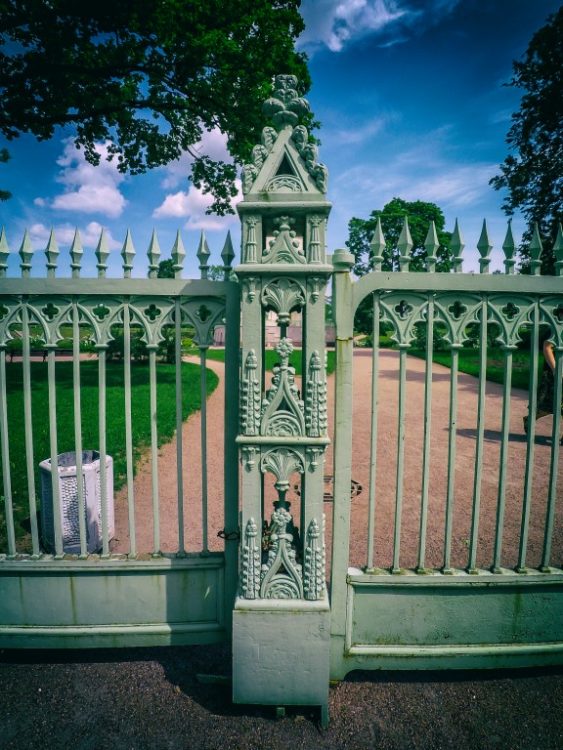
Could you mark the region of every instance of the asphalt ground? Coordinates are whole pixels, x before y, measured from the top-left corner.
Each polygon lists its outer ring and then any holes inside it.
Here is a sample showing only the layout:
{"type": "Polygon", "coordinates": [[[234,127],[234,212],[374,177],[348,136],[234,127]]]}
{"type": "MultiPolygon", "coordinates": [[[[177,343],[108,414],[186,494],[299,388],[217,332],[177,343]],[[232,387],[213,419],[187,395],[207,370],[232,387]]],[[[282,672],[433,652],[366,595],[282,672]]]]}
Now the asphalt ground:
{"type": "Polygon", "coordinates": [[[285,716],[278,718],[274,708],[234,706],[230,699],[230,655],[226,645],[169,648],[83,651],[0,651],[0,750],[64,750],[103,750],[114,747],[124,750],[268,750],[305,748],[388,749],[498,748],[514,750],[558,750],[563,747],[563,669],[407,673],[355,672],[330,689],[330,726],[321,731],[316,709],[287,709],[285,716]]]}

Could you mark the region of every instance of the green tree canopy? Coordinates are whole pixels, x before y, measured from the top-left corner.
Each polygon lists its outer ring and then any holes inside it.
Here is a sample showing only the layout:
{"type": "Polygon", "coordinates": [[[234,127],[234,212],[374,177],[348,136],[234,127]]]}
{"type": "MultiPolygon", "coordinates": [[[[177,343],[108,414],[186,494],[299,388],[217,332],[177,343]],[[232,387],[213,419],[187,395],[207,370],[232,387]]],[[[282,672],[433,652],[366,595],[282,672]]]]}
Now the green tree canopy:
{"type": "Polygon", "coordinates": [[[386,242],[386,247],[383,253],[383,271],[399,270],[399,253],[397,245],[405,217],[407,217],[413,242],[409,271],[421,271],[425,268],[424,263],[426,256],[424,244],[431,221],[434,221],[440,245],[437,254],[436,271],[449,271],[451,267],[449,247],[452,233],[444,231],[445,221],[443,212],[436,204],[420,201],[409,202],[399,198],[394,198],[380,210],[374,210],[368,219],[352,218],[349,223],[349,238],[345,243],[355,258],[354,272],[360,276],[369,272],[374,267],[369,246],[379,217],[386,242]]]}
{"type": "MultiPolygon", "coordinates": [[[[514,75],[508,85],[521,89],[523,94],[519,110],[512,115],[512,123],[506,139],[511,152],[500,166],[501,174],[492,179],[491,183],[496,189],[507,188],[508,192],[503,208],[510,216],[517,210],[521,211],[531,227],[533,222],[537,222],[544,242],[544,254],[542,260],[542,273],[553,274],[555,257],[552,250],[559,222],[563,221],[563,7],[550,17],[545,26],[535,33],[522,60],[513,62],[514,75]]],[[[520,252],[523,272],[529,269],[530,249],[531,229],[524,236],[520,252]]]]}
{"type": "Polygon", "coordinates": [[[238,164],[247,160],[263,123],[261,105],[270,93],[272,77],[280,72],[296,74],[305,92],[311,84],[304,56],[294,50],[294,42],[304,26],[298,10],[301,0],[122,0],[115,2],[104,0],[0,0],[0,133],[9,140],[29,132],[41,140],[52,138],[56,126],[70,126],[89,163],[98,164],[100,157],[94,144],[108,140],[110,157],[116,158],[120,171],[135,174],[171,162],[187,150],[194,158],[191,180],[216,198],[211,209],[221,214],[230,210],[230,198],[235,195],[235,165],[213,160],[194,148],[205,130],[217,128],[228,136],[228,150],[238,164]]]}
{"type": "MultiPolygon", "coordinates": [[[[444,230],[445,220],[443,212],[436,204],[420,201],[409,202],[399,198],[394,198],[380,210],[374,210],[368,219],[352,218],[349,223],[349,239],[345,243],[355,258],[354,271],[359,276],[366,275],[373,267],[370,245],[379,217],[386,242],[383,258],[382,269],[386,271],[399,270],[399,253],[397,246],[406,215],[413,242],[409,270],[422,272],[425,268],[426,251],[424,244],[431,221],[434,221],[439,243],[437,254],[436,271],[449,271],[451,267],[451,256],[450,249],[451,233],[444,230]]],[[[362,333],[370,334],[372,330],[373,313],[371,298],[367,297],[359,306],[355,318],[355,330],[362,333]]]]}
{"type": "Polygon", "coordinates": [[[171,279],[175,278],[174,261],[171,259],[166,259],[160,261],[158,265],[157,278],[167,278],[171,279]]]}

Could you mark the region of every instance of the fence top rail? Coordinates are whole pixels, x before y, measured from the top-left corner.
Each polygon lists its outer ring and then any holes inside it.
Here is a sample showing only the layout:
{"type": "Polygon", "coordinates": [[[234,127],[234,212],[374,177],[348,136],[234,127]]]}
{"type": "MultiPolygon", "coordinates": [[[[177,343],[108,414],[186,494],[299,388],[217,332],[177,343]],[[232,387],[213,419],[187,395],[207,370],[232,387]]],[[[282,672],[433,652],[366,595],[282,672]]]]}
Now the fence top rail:
{"type": "Polygon", "coordinates": [[[563,295],[563,278],[555,276],[505,275],[497,274],[490,275],[461,273],[446,273],[430,274],[422,272],[380,272],[374,271],[356,281],[353,286],[353,309],[356,310],[361,301],[370,293],[381,290],[400,290],[416,292],[436,292],[529,295],[537,296],[546,295],[563,295]]]}
{"type": "Polygon", "coordinates": [[[106,296],[133,297],[137,296],[194,297],[201,296],[226,297],[233,282],[192,279],[184,279],[152,278],[146,279],[128,278],[124,279],[106,278],[83,278],[79,279],[63,278],[0,278],[0,296],[36,295],[45,296],[51,295],[72,296],[106,296]]]}

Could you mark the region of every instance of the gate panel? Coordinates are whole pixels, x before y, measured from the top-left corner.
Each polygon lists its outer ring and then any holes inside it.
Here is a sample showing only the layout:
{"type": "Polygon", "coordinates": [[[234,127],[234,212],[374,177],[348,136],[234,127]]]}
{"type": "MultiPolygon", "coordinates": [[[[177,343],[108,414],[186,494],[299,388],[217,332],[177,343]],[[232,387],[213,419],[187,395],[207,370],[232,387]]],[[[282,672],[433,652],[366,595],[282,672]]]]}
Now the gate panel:
{"type": "Polygon", "coordinates": [[[134,250],[129,234],[122,250],[124,279],[106,279],[108,254],[103,233],[96,252],[98,279],[79,278],[83,254],[77,237],[71,249],[73,279],[55,278],[58,250],[52,237],[47,248],[48,279],[29,279],[32,253],[27,234],[20,250],[22,279],[0,278],[0,433],[2,452],[2,512],[0,516],[0,644],[4,647],[117,646],[212,642],[229,638],[231,610],[236,588],[236,544],[238,489],[235,439],[238,422],[237,406],[219,409],[226,429],[211,436],[220,443],[209,456],[206,412],[208,384],[207,355],[216,325],[226,322],[225,392],[212,397],[224,401],[238,386],[239,303],[238,284],[229,281],[234,254],[229,236],[223,250],[224,281],[207,281],[209,249],[203,236],[198,251],[202,280],[181,280],[185,252],[178,234],[172,253],[175,278],[155,278],[160,254],[154,234],[149,249],[149,279],[130,279],[134,250]],[[37,462],[46,457],[35,455],[33,435],[43,428],[41,398],[47,400],[53,530],[53,549],[47,548],[36,516],[40,509],[37,462]],[[75,489],[69,493],[56,458],[61,451],[74,451],[77,477],[82,475],[83,450],[99,452],[98,498],[85,496],[97,483],[74,481],[75,489]],[[199,369],[197,389],[202,411],[185,427],[186,399],[182,344],[187,331],[193,340],[199,369]],[[113,531],[113,499],[110,495],[107,430],[114,429],[115,413],[124,409],[122,446],[114,438],[114,449],[122,452],[119,467],[125,486],[115,499],[115,535],[113,531]],[[161,446],[161,407],[176,430],[175,444],[161,446]],[[19,441],[18,409],[24,415],[23,455],[13,462],[19,441]],[[71,424],[61,424],[61,406],[70,399],[74,407],[71,424]],[[138,445],[137,419],[147,422],[148,446],[138,445]],[[30,538],[22,538],[21,515],[28,505],[30,538]],[[134,479],[134,463],[145,446],[144,468],[134,479]],[[172,390],[165,409],[158,396],[161,384],[172,390]],[[90,331],[91,353],[84,354],[82,329],[90,331]],[[131,360],[141,349],[149,364],[141,368],[131,360]],[[122,351],[119,363],[109,362],[117,341],[122,351]],[[99,551],[90,554],[93,529],[99,536],[99,551]],[[20,482],[13,466],[25,466],[26,482],[20,482]],[[7,351],[17,351],[16,362],[8,362],[7,351]],[[68,540],[70,527],[76,538],[71,551],[68,540]],[[39,361],[40,345],[45,352],[46,367],[39,361]],[[228,540],[226,554],[216,532],[228,540]],[[98,426],[95,446],[90,424],[98,426]],[[172,364],[156,365],[162,355],[172,364]],[[19,338],[20,350],[10,345],[19,338]]]}
{"type": "Polygon", "coordinates": [[[556,407],[548,425],[536,423],[540,331],[544,331],[552,343],[555,360],[554,404],[560,405],[563,368],[563,298],[560,278],[520,276],[483,275],[374,272],[354,283],[348,278],[354,257],[340,250],[334,253],[337,342],[335,448],[335,493],[332,582],[332,676],[339,677],[354,668],[447,668],[558,663],[563,659],[563,633],[559,630],[563,573],[559,564],[563,550],[563,516],[556,502],[561,493],[560,410],[556,407]],[[353,410],[351,396],[354,378],[353,315],[362,299],[373,297],[374,349],[356,360],[363,370],[371,369],[371,419],[363,399],[360,424],[352,432],[353,410]],[[523,329],[530,338],[530,393],[513,392],[511,379],[517,346],[523,329]],[[477,381],[459,373],[458,360],[469,331],[477,334],[481,375],[477,381]],[[502,385],[485,385],[488,343],[492,327],[501,353],[502,385]],[[446,340],[450,369],[431,365],[436,332],[446,340]],[[413,360],[409,354],[417,325],[426,331],[426,360],[413,360]],[[398,351],[378,350],[381,324],[388,326],[398,351]],[[361,482],[364,494],[351,505],[350,480],[361,482]],[[529,411],[528,435],[520,437],[526,405],[529,411]]]}

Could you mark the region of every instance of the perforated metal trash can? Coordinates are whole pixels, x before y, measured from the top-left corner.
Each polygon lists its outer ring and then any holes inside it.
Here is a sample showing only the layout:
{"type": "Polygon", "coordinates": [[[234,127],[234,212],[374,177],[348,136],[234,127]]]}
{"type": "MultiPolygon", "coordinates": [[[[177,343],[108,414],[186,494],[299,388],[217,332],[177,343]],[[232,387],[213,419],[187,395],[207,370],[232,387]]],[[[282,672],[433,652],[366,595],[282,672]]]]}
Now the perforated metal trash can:
{"type": "MultiPolygon", "coordinates": [[[[60,493],[60,507],[63,548],[64,553],[80,553],[78,483],[75,452],[68,452],[57,455],[60,493]]],[[[82,451],[82,475],[88,552],[96,552],[102,548],[102,526],[100,480],[100,455],[96,450],[82,451]]],[[[41,480],[41,521],[43,545],[47,551],[53,552],[55,547],[54,530],[54,516],[52,482],[52,466],[50,458],[39,463],[41,480]]],[[[108,539],[113,538],[115,529],[113,485],[113,461],[111,456],[106,456],[107,513],[108,519],[108,539]]]]}

